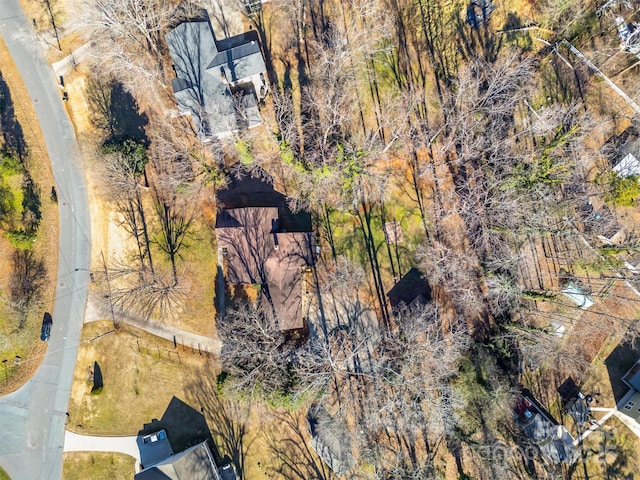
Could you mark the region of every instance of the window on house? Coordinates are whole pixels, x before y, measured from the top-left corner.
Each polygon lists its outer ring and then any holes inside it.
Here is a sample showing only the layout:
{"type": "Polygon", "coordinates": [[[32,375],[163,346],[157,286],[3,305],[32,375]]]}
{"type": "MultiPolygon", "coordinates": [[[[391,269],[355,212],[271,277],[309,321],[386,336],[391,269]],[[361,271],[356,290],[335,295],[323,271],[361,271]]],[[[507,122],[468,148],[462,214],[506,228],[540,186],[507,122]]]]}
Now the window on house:
{"type": "Polygon", "coordinates": [[[635,402],[634,401],[630,401],[625,405],[624,409],[629,410],[630,410],[635,406],[635,402]]]}

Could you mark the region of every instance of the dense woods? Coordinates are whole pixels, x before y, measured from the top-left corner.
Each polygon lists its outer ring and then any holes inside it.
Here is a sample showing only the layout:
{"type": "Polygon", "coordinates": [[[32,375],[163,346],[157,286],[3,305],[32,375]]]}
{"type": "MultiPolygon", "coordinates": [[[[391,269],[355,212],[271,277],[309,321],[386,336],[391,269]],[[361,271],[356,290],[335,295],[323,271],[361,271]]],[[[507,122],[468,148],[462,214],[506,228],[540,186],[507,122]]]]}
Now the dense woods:
{"type": "MultiPolygon", "coordinates": [[[[183,252],[199,241],[193,227],[200,219],[201,206],[232,180],[247,173],[270,183],[286,195],[291,210],[311,212],[319,247],[305,337],[292,337],[275,328],[265,299],[231,299],[224,315],[218,312],[216,328],[223,343],[221,385],[231,393],[258,395],[291,409],[313,400],[344,419],[352,436],[355,462],[349,478],[442,478],[453,463],[458,478],[582,478],[576,465],[548,462],[513,421],[523,386],[544,397],[568,376],[583,382],[606,338],[615,343],[637,335],[635,281],[622,263],[638,251],[633,225],[639,179],[613,174],[605,143],[625,129],[638,127],[634,111],[560,42],[572,42],[602,62],[615,53],[625,86],[638,80],[633,55],[618,52],[614,17],[636,18],[627,3],[482,1],[388,0],[272,0],[248,15],[244,4],[223,7],[245,13],[243,21],[259,34],[271,94],[259,104],[263,126],[236,130],[229,137],[200,140],[188,118],[175,115],[175,100],[169,87],[174,74],[164,35],[181,22],[201,18],[200,7],[219,13],[216,2],[177,3],[170,0],[85,0],[83,23],[94,39],[95,57],[86,93],[99,139],[96,149],[109,198],[134,246],[127,265],[109,265],[111,299],[122,312],[156,318],[179,313],[190,286],[181,264],[183,252]],[[425,303],[393,305],[388,292],[415,266],[430,286],[425,303]],[[562,294],[570,284],[596,299],[588,313],[562,294]],[[627,237],[614,245],[597,239],[628,215],[627,237]],[[498,461],[491,449],[506,444],[498,461]],[[584,348],[575,348],[576,338],[586,338],[584,348]],[[633,307],[615,310],[624,301],[633,307]]],[[[229,33],[224,18],[215,15],[218,40],[229,33]]],[[[287,478],[311,478],[292,471],[287,478]]],[[[323,470],[313,478],[334,478],[323,470]]],[[[618,471],[633,467],[629,457],[618,471]]],[[[6,204],[0,187],[0,214],[6,204]]]]}

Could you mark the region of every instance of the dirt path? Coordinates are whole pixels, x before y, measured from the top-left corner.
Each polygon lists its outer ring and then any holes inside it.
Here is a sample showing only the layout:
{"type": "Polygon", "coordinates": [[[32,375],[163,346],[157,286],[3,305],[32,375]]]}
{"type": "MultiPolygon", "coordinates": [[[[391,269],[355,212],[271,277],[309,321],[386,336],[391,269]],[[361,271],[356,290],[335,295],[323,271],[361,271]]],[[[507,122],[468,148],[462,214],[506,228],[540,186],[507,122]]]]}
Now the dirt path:
{"type": "MultiPolygon", "coordinates": [[[[123,323],[136,327],[154,335],[170,341],[174,341],[179,344],[216,355],[220,355],[222,342],[216,339],[184,330],[173,326],[161,323],[156,321],[118,315],[117,321],[123,323]]],[[[110,314],[102,311],[96,304],[94,296],[90,295],[86,310],[84,323],[101,320],[109,318],[110,314]]]]}

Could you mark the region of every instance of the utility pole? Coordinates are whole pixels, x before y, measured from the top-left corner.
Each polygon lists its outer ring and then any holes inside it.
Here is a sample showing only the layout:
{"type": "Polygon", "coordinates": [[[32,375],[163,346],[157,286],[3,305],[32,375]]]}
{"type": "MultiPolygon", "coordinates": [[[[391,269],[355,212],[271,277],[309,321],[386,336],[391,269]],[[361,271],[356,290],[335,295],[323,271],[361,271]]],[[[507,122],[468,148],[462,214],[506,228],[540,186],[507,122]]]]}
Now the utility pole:
{"type": "Polygon", "coordinates": [[[579,50],[566,40],[563,40],[559,43],[569,48],[569,50],[592,70],[597,75],[605,81],[627,104],[633,108],[636,113],[640,113],[640,106],[619,87],[582,53],[579,50]]]}
{"type": "Polygon", "coordinates": [[[119,326],[115,319],[110,285],[109,276],[104,255],[101,249],[101,254],[105,276],[107,284],[109,300],[110,308],[111,315],[115,330],[119,328],[119,326]]]}
{"type": "Polygon", "coordinates": [[[58,29],[56,23],[52,5],[51,4],[51,0],[44,0],[44,6],[46,10],[49,17],[50,22],[53,29],[55,38],[56,38],[57,46],[58,50],[62,51],[59,36],[58,29]]]}

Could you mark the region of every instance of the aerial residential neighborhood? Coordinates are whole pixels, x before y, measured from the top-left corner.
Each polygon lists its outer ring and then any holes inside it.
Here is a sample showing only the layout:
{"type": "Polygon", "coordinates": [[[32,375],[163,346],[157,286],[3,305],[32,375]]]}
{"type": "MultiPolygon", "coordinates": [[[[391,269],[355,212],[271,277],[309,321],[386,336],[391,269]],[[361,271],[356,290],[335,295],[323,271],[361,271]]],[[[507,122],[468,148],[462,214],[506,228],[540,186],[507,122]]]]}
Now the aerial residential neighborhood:
{"type": "Polygon", "coordinates": [[[639,0],[554,1],[507,0],[0,0],[0,480],[171,480],[640,479],[640,4],[639,0]]]}

